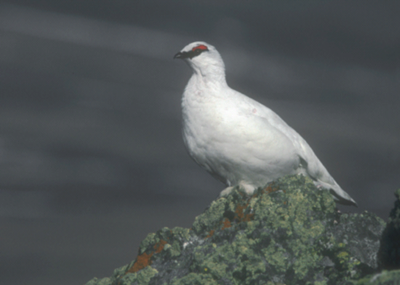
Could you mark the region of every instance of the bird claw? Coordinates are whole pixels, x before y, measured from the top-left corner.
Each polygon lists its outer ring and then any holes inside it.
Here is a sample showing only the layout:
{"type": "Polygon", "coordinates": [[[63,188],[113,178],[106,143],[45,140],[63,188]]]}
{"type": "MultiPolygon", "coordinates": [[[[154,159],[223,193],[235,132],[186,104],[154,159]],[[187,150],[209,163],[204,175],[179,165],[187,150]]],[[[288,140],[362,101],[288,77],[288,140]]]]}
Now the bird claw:
{"type": "Polygon", "coordinates": [[[231,193],[234,188],[236,188],[241,192],[247,195],[252,195],[255,189],[255,187],[242,181],[237,185],[228,187],[221,191],[220,196],[221,197],[225,197],[231,193]]]}
{"type": "Polygon", "coordinates": [[[231,187],[228,187],[221,191],[219,196],[221,197],[225,197],[229,195],[235,187],[233,186],[229,186],[231,187]]]}

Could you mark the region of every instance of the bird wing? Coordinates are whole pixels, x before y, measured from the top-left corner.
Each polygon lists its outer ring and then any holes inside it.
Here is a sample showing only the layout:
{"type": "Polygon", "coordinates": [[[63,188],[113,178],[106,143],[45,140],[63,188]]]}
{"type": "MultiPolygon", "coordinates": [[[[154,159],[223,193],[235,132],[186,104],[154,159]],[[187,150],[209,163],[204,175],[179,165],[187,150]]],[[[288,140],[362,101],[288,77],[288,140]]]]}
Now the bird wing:
{"type": "Polygon", "coordinates": [[[247,104],[243,104],[245,108],[252,108],[249,110],[256,110],[256,112],[252,112],[255,116],[259,116],[268,121],[268,124],[278,130],[291,141],[294,149],[300,160],[300,163],[307,175],[311,177],[315,181],[317,185],[327,189],[330,189],[335,198],[340,202],[346,204],[352,204],[356,205],[355,201],[340,187],[320,161],[306,141],[280,117],[277,114],[267,107],[256,101],[244,95],[239,93],[247,104]]]}

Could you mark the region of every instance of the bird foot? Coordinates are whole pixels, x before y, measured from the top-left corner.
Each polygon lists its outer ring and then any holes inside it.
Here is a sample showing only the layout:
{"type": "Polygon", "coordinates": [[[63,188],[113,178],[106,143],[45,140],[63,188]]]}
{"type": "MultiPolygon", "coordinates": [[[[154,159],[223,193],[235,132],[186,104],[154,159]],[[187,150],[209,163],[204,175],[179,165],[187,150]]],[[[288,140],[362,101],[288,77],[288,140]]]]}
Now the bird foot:
{"type": "Polygon", "coordinates": [[[225,197],[229,195],[235,187],[233,186],[229,186],[231,187],[228,187],[221,191],[219,196],[221,197],[225,197]]]}
{"type": "Polygon", "coordinates": [[[232,186],[226,188],[220,193],[220,197],[225,197],[231,193],[234,188],[236,188],[236,186],[238,186],[238,190],[243,193],[247,195],[252,195],[254,191],[256,188],[253,186],[243,181],[240,181],[238,185],[232,186]]]}

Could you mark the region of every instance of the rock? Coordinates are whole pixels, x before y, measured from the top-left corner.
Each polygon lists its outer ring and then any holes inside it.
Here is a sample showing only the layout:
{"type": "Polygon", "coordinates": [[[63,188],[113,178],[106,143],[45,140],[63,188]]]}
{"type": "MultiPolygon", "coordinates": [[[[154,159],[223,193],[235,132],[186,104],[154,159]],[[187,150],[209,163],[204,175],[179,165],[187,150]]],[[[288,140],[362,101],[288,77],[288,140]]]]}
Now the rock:
{"type": "Polygon", "coordinates": [[[379,264],[382,269],[392,270],[393,269],[400,269],[400,189],[398,189],[395,194],[397,199],[394,204],[394,207],[390,213],[389,219],[386,227],[383,232],[382,236],[381,243],[378,254],[379,264]]]}
{"type": "Polygon", "coordinates": [[[395,285],[400,283],[400,270],[385,271],[385,270],[377,274],[371,275],[370,275],[358,280],[352,280],[347,283],[347,285],[395,285]]]}
{"type": "Polygon", "coordinates": [[[343,214],[337,211],[335,203],[328,191],[318,190],[309,178],[302,176],[285,176],[256,191],[253,196],[247,196],[236,188],[226,197],[213,201],[203,214],[196,217],[191,229],[177,228],[172,229],[164,228],[155,233],[149,234],[141,243],[137,257],[132,263],[115,270],[111,278],[93,279],[86,285],[131,284],[300,284],[363,284],[353,280],[373,278],[378,269],[377,253],[379,248],[379,242],[385,223],[376,215],[366,212],[359,214],[343,214]]]}

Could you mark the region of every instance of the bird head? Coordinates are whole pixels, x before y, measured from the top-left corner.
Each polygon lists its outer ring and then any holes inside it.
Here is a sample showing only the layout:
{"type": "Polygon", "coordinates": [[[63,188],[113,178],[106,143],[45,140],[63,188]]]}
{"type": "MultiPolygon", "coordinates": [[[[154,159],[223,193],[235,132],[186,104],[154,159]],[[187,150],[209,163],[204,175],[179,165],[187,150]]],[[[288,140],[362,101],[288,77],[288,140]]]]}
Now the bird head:
{"type": "Polygon", "coordinates": [[[219,53],[214,46],[202,41],[197,41],[190,44],[186,46],[179,52],[175,54],[174,59],[184,59],[192,67],[195,72],[200,74],[203,76],[212,76],[213,74],[218,75],[225,73],[225,69],[223,61],[219,53]]]}

